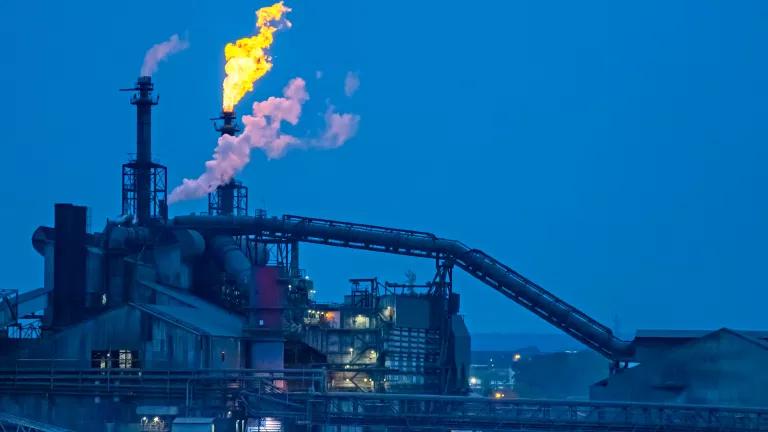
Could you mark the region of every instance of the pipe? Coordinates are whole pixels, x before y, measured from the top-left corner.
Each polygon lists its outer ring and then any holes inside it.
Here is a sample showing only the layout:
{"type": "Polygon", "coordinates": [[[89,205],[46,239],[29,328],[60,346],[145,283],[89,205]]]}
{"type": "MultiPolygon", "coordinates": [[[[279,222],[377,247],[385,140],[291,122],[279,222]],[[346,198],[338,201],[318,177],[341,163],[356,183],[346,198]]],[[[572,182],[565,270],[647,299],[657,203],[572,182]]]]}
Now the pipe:
{"type": "Polygon", "coordinates": [[[223,266],[227,276],[234,280],[241,292],[248,293],[250,299],[254,297],[251,289],[252,269],[251,263],[243,251],[235,242],[232,236],[224,235],[216,235],[208,238],[207,245],[223,266]]]}
{"type": "Polygon", "coordinates": [[[149,229],[142,227],[133,227],[113,226],[105,232],[107,239],[106,245],[107,249],[131,249],[143,246],[149,243],[152,239],[152,235],[149,229]]]}
{"type": "Polygon", "coordinates": [[[190,216],[176,216],[172,222],[173,226],[198,229],[212,233],[232,235],[265,235],[283,239],[420,257],[448,259],[470,274],[596,351],[610,359],[618,361],[628,361],[634,352],[630,342],[619,339],[608,328],[505,265],[479,250],[470,248],[458,241],[440,238],[428,233],[292,216],[277,217],[255,216],[190,216]]]}
{"type": "Polygon", "coordinates": [[[55,231],[52,227],[39,226],[34,232],[32,236],[32,243],[33,247],[37,253],[44,257],[45,254],[45,245],[51,243],[55,242],[55,231]]]}

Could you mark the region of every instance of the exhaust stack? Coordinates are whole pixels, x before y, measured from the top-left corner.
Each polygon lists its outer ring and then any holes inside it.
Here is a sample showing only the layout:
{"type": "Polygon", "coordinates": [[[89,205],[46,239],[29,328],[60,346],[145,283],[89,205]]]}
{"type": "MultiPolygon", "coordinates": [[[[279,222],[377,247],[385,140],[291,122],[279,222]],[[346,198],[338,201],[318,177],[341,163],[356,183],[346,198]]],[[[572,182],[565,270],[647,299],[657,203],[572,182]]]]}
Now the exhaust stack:
{"type": "MultiPolygon", "coordinates": [[[[235,215],[240,216],[247,215],[248,207],[248,188],[236,179],[232,178],[228,183],[220,185],[208,195],[209,200],[208,211],[210,215],[235,215]]],[[[214,129],[219,132],[221,136],[227,135],[234,136],[240,129],[236,122],[236,116],[234,111],[223,111],[219,117],[213,118],[214,122],[214,129]],[[217,124],[216,120],[222,121],[221,125],[217,124]]]]}
{"type": "Polygon", "coordinates": [[[152,94],[154,87],[150,76],[142,76],[138,78],[135,88],[121,89],[123,91],[135,91],[130,103],[136,106],[136,159],[123,165],[123,178],[122,211],[124,215],[133,215],[139,225],[148,225],[152,219],[167,219],[167,167],[153,162],[152,157],[151,132],[151,110],[153,106],[158,104],[158,98],[154,98],[152,94]]]}

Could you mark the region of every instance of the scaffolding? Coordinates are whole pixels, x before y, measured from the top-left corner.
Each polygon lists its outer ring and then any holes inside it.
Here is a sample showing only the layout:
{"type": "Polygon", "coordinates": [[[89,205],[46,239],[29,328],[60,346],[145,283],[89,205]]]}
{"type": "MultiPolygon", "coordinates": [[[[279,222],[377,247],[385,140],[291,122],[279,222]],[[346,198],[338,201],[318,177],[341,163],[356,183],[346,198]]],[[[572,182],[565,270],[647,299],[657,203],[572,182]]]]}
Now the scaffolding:
{"type": "Polygon", "coordinates": [[[143,170],[149,170],[150,185],[149,196],[149,215],[151,219],[158,219],[167,220],[167,167],[157,163],[142,164],[136,161],[132,161],[122,165],[122,214],[137,216],[139,211],[138,207],[139,195],[138,180],[143,170]]]}

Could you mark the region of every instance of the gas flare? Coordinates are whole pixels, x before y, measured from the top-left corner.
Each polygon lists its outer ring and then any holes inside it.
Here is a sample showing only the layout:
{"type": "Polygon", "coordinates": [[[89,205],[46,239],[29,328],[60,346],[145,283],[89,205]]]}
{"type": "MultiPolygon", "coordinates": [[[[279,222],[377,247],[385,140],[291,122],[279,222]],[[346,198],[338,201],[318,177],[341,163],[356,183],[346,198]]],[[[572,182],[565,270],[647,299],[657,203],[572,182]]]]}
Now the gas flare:
{"type": "Polygon", "coordinates": [[[284,87],[282,97],[270,97],[265,100],[253,102],[252,113],[241,117],[244,128],[240,136],[224,135],[220,136],[212,158],[205,163],[205,170],[197,179],[183,179],[182,184],[176,187],[169,196],[169,204],[189,199],[199,198],[228,182],[250,162],[252,149],[261,149],[269,159],[280,159],[290,148],[308,148],[331,149],[339,147],[354,136],[359,126],[360,116],[355,114],[337,112],[335,107],[329,104],[325,114],[325,128],[318,136],[300,138],[282,131],[283,124],[294,126],[299,125],[304,105],[310,99],[305,80],[297,77],[293,79],[284,87]]]}
{"type": "Polygon", "coordinates": [[[223,82],[223,111],[230,113],[246,93],[253,90],[254,83],[267,73],[272,67],[272,60],[266,50],[272,45],[274,38],[274,33],[283,26],[290,27],[290,23],[283,16],[292,10],[287,7],[281,1],[270,6],[261,8],[256,11],[258,33],[253,36],[240,39],[233,43],[228,43],[225,47],[224,53],[226,62],[225,67],[226,76],[223,82]]]}

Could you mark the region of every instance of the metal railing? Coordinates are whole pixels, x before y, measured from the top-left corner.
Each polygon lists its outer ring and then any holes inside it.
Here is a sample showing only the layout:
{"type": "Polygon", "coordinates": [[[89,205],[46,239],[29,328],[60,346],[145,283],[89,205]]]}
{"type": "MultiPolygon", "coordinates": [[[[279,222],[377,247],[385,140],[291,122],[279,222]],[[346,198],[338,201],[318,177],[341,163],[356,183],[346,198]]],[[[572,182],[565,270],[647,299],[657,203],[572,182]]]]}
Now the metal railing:
{"type": "MultiPolygon", "coordinates": [[[[189,407],[192,400],[203,400],[212,404],[235,397],[246,401],[251,415],[259,417],[272,417],[319,425],[381,426],[410,429],[432,428],[486,430],[507,429],[524,430],[637,431],[768,431],[768,408],[761,408],[616,402],[570,401],[520,399],[498,399],[475,397],[326,391],[326,370],[308,369],[251,370],[247,369],[198,370],[86,369],[19,369],[0,369],[0,394],[47,394],[78,395],[83,397],[106,396],[135,397],[143,401],[155,399],[171,400],[189,407]]],[[[30,430],[62,430],[35,428],[29,423],[30,430]]]]}
{"type": "Polygon", "coordinates": [[[384,426],[391,428],[416,429],[529,430],[628,431],[768,431],[768,409],[688,405],[610,402],[539,400],[522,399],[500,400],[491,398],[361,393],[326,393],[318,394],[292,395],[294,402],[301,400],[305,409],[301,412],[271,411],[267,408],[250,411],[253,415],[289,418],[308,424],[346,426],[384,426]]]}
{"type": "Polygon", "coordinates": [[[130,396],[135,395],[144,398],[160,397],[165,399],[172,398],[188,400],[191,393],[200,397],[223,396],[237,394],[242,391],[274,393],[275,389],[286,389],[311,392],[324,391],[326,380],[326,371],[311,369],[284,369],[268,370],[234,369],[159,370],[117,368],[92,369],[38,368],[16,368],[14,369],[0,369],[0,394],[34,394],[47,393],[54,394],[130,396]]]}

